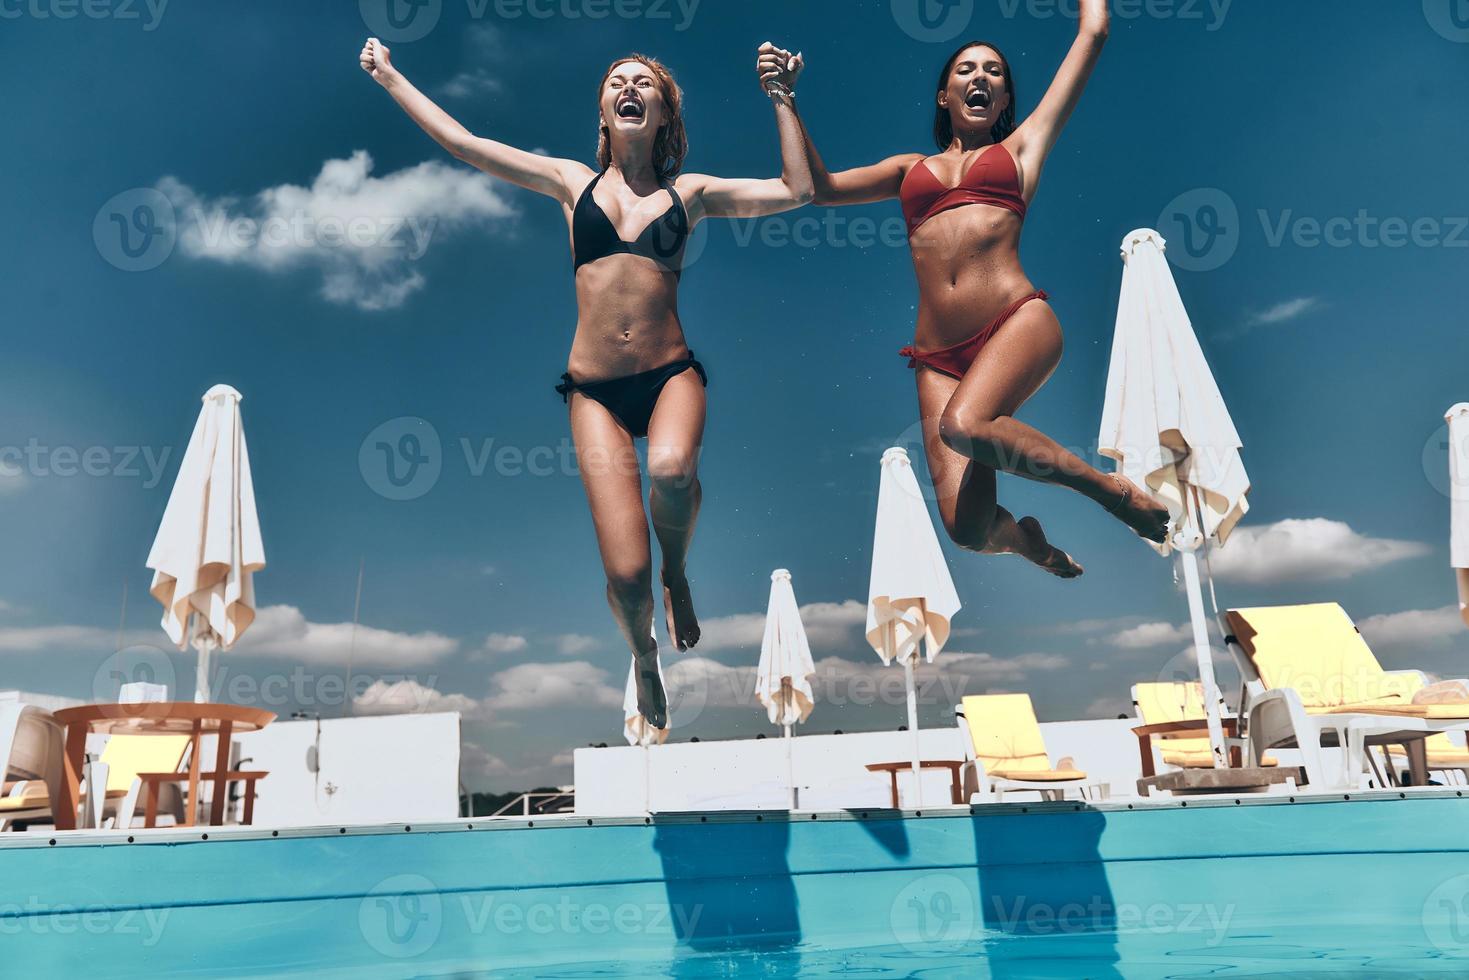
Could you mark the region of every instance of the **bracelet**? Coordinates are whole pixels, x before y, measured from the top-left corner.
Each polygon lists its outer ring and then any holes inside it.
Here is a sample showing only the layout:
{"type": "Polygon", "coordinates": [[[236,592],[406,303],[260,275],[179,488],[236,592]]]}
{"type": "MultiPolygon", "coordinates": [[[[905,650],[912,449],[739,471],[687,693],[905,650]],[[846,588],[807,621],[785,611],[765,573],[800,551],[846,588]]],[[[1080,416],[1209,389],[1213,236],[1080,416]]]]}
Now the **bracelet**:
{"type": "Polygon", "coordinates": [[[773,99],[777,96],[781,96],[794,101],[795,94],[793,90],[784,84],[779,82],[773,82],[766,85],[766,94],[773,99]]]}

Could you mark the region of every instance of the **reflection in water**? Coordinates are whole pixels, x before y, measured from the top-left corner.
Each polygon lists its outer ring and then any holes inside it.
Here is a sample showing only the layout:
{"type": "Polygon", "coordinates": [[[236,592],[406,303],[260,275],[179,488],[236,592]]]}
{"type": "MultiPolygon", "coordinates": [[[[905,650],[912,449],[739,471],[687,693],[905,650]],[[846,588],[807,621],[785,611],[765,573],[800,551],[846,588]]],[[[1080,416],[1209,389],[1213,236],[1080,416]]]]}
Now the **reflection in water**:
{"type": "MultiPolygon", "coordinates": [[[[1087,978],[1118,978],[1116,940],[1118,913],[1099,848],[1106,818],[1099,812],[1085,808],[1077,812],[1036,814],[1024,818],[972,816],[981,919],[986,931],[1008,937],[1051,938],[1085,963],[1087,978]]],[[[999,941],[988,964],[990,977],[1035,977],[1029,952],[1034,946],[999,941]],[[1009,951],[1027,950],[1012,958],[1009,951]]]]}
{"type": "Polygon", "coordinates": [[[1153,980],[1228,977],[1408,977],[1469,975],[1469,959],[1448,957],[1440,950],[1403,944],[1406,928],[1400,923],[1390,927],[1353,929],[1347,938],[1339,927],[1322,927],[1303,934],[1291,929],[1218,945],[1181,942],[1178,936],[1127,937],[1126,956],[1120,958],[1108,935],[995,936],[962,949],[883,947],[834,949],[808,945],[785,950],[753,950],[692,953],[683,957],[539,967],[482,974],[484,978],[567,980],[574,978],[677,978],[681,980],[748,980],[775,978],[808,978],[812,980],[882,980],[911,977],[926,980],[958,980],[962,978],[1071,978],[1120,977],[1153,980]]]}
{"type": "MultiPolygon", "coordinates": [[[[654,819],[654,847],[661,861],[673,927],[680,945],[692,952],[758,948],[770,952],[792,949],[801,939],[798,904],[787,856],[791,829],[785,814],[770,814],[758,821],[702,824],[654,819]]],[[[668,977],[702,977],[706,959],[695,956],[674,960],[668,977]]]]}

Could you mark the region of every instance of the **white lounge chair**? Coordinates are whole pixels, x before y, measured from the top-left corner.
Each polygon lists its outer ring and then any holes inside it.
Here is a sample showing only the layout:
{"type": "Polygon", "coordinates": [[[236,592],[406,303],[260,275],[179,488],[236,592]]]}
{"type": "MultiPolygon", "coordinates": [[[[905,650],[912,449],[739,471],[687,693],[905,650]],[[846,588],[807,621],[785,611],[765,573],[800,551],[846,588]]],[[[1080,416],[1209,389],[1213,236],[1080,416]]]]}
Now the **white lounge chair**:
{"type": "Polygon", "coordinates": [[[1413,694],[1425,681],[1420,671],[1385,671],[1343,609],[1336,603],[1228,610],[1221,619],[1227,645],[1235,657],[1243,678],[1242,715],[1246,720],[1246,765],[1260,765],[1265,751],[1272,748],[1298,748],[1309,784],[1321,789],[1357,788],[1374,780],[1381,786],[1386,780],[1374,770],[1367,748],[1407,743],[1437,732],[1469,730],[1469,704],[1413,704],[1413,694]],[[1322,748],[1342,748],[1344,764],[1338,768],[1325,765],[1322,748]]]}
{"type": "Polygon", "coordinates": [[[0,784],[4,785],[0,799],[0,832],[15,822],[50,819],[50,800],[59,795],[63,774],[64,750],[61,727],[47,710],[17,702],[0,702],[0,784]]]}
{"type": "MultiPolygon", "coordinates": [[[[1155,754],[1153,760],[1144,759],[1144,776],[1151,776],[1157,768],[1156,763],[1175,769],[1205,769],[1214,767],[1214,758],[1208,735],[1197,732],[1207,717],[1201,682],[1173,682],[1140,682],[1132,686],[1131,693],[1136,716],[1143,726],[1178,727],[1188,724],[1195,727],[1189,730],[1159,731],[1147,739],[1147,748],[1155,754]]],[[[1265,756],[1260,764],[1274,768],[1279,763],[1273,757],[1265,756]]],[[[1239,745],[1239,739],[1226,739],[1232,745],[1239,745]]],[[[1225,718],[1226,726],[1233,724],[1235,718],[1225,718]]]]}
{"type": "Polygon", "coordinates": [[[1064,758],[1052,767],[1029,694],[967,696],[955,709],[965,756],[963,775],[964,796],[971,802],[1001,801],[1006,791],[1034,791],[1044,800],[1060,801],[1068,787],[1077,787],[1085,798],[1086,772],[1076,769],[1071,758],[1064,758]]]}

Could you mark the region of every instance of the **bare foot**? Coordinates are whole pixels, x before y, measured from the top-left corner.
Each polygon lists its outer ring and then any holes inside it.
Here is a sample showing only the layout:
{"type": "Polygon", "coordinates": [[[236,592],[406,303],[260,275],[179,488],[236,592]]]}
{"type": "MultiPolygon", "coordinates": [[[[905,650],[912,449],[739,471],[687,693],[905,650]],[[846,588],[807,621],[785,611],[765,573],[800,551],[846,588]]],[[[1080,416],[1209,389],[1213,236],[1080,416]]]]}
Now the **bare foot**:
{"type": "Polygon", "coordinates": [[[696,645],[700,638],[701,632],[695,613],[689,584],[686,576],[680,575],[674,580],[666,571],[661,575],[669,641],[682,653],[696,645]]]}
{"type": "Polygon", "coordinates": [[[1062,579],[1069,579],[1078,577],[1084,573],[1083,567],[1073,559],[1070,555],[1049,543],[1039,522],[1035,517],[1028,516],[1020,519],[1016,524],[1025,536],[1027,543],[1027,550],[1021,553],[1025,558],[1044,570],[1062,579]]]}
{"type": "Polygon", "coordinates": [[[1161,544],[1166,541],[1170,516],[1167,506],[1127,478],[1117,474],[1111,474],[1121,496],[1108,510],[1141,537],[1150,541],[1161,544]]]}
{"type": "Polygon", "coordinates": [[[661,730],[667,728],[667,697],[660,678],[656,645],[652,645],[650,649],[635,654],[635,683],[637,692],[639,712],[653,728],[661,730]]]}

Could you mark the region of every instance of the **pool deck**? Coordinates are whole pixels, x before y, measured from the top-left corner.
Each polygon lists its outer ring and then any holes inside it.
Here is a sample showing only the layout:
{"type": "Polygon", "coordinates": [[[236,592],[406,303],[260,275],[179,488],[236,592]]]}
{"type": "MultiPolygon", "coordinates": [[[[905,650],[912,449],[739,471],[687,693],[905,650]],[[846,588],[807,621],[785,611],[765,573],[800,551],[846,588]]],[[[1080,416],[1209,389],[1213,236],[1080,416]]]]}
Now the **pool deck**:
{"type": "Polygon", "coordinates": [[[1469,789],[1428,788],[1352,793],[945,806],[913,811],[719,812],[600,817],[479,818],[428,824],[281,828],[208,828],[0,835],[0,927],[8,967],[129,977],[193,964],[191,976],[342,975],[404,976],[680,954],[735,946],[793,950],[816,944],[921,947],[1059,930],[1121,959],[1131,944],[1164,936],[1193,948],[1209,948],[1285,922],[1363,928],[1399,927],[1405,943],[1431,946],[1443,956],[1468,956],[1469,858],[1469,789]]]}

